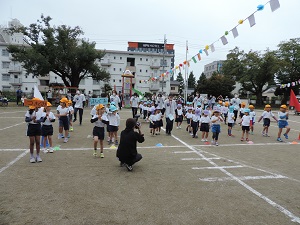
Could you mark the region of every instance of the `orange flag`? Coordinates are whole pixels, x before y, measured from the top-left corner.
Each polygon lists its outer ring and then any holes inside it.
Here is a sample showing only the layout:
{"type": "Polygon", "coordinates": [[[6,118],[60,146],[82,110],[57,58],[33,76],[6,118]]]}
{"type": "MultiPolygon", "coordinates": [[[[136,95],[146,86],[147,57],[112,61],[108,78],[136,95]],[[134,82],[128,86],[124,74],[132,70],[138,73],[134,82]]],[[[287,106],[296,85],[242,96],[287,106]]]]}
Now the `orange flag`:
{"type": "Polygon", "coordinates": [[[197,55],[198,57],[199,62],[201,60],[201,56],[199,52],[197,55]]]}

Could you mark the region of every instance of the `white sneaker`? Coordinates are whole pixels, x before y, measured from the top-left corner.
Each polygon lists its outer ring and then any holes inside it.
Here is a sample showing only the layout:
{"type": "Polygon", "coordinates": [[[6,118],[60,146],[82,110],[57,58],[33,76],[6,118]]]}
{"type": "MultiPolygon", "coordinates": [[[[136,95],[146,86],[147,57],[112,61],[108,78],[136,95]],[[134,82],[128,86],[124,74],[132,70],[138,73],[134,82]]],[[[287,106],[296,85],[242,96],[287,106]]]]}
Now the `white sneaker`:
{"type": "Polygon", "coordinates": [[[201,139],[201,142],[205,142],[205,139],[201,139]]]}
{"type": "Polygon", "coordinates": [[[208,139],[205,139],[205,142],[208,142],[208,139]]]}
{"type": "Polygon", "coordinates": [[[34,157],[30,157],[30,163],[35,163],[36,161],[34,157]]]}
{"type": "Polygon", "coordinates": [[[40,156],[37,156],[36,159],[37,162],[42,162],[42,160],[40,156]]]}
{"type": "Polygon", "coordinates": [[[179,129],[181,129],[181,126],[179,126],[179,129]]]}
{"type": "Polygon", "coordinates": [[[215,144],[217,147],[219,145],[217,141],[215,144]]]}
{"type": "Polygon", "coordinates": [[[43,153],[47,153],[48,152],[46,148],[42,148],[41,150],[43,153]]]}
{"type": "Polygon", "coordinates": [[[53,153],[54,151],[52,147],[49,149],[49,153],[53,153]]]}
{"type": "Polygon", "coordinates": [[[65,138],[64,141],[64,143],[67,143],[68,142],[68,138],[65,138]]]}
{"type": "Polygon", "coordinates": [[[213,139],[211,142],[211,145],[214,145],[215,143],[215,141],[213,139]]]}
{"type": "Polygon", "coordinates": [[[179,127],[175,128],[178,129],[179,129],[179,127]]]}
{"type": "Polygon", "coordinates": [[[190,133],[191,136],[193,136],[193,133],[190,133]]]}

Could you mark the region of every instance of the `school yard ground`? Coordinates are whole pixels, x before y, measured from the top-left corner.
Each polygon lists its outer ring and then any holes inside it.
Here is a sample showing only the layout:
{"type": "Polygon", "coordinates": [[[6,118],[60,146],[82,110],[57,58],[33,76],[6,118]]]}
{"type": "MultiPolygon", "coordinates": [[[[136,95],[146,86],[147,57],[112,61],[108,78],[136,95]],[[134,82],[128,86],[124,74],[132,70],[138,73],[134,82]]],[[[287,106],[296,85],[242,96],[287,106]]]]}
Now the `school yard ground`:
{"type": "MultiPolygon", "coordinates": [[[[83,125],[79,126],[78,122],[74,124],[74,130],[68,143],[57,139],[57,122],[54,123],[54,146],[60,146],[60,150],[42,155],[43,163],[29,164],[28,138],[25,134],[27,125],[24,121],[25,107],[0,107],[0,224],[150,224],[232,224],[252,225],[257,224],[296,224],[300,222],[300,144],[297,140],[300,128],[300,116],[291,115],[289,123],[292,129],[288,140],[282,143],[276,142],[277,126],[273,121],[270,128],[270,137],[261,137],[262,123],[256,123],[254,135],[250,136],[252,144],[240,141],[241,127],[236,125],[233,130],[234,138],[227,137],[227,127],[223,124],[218,147],[209,145],[191,137],[185,130],[185,121],[181,129],[173,129],[172,136],[166,136],[164,132],[151,138],[147,122],[142,122],[142,129],[145,134],[146,141],[139,145],[138,151],[143,155],[143,159],[135,165],[133,172],[128,172],[125,168],[121,168],[115,156],[116,149],[105,144],[105,159],[93,157],[93,144],[91,135],[93,126],[90,122],[90,109],[85,109],[83,125]]],[[[132,113],[128,110],[121,110],[120,114],[121,118],[121,131],[124,127],[125,121],[132,113]]],[[[257,111],[259,117],[262,111],[257,111]]]]}

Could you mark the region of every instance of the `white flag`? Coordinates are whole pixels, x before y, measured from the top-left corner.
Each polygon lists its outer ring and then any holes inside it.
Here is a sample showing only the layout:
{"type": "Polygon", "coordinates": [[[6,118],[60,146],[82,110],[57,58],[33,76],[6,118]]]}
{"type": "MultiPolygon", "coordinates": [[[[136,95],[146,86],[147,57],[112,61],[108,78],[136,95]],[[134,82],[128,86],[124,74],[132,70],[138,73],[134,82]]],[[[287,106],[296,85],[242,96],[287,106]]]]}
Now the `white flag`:
{"type": "Polygon", "coordinates": [[[248,19],[250,26],[251,27],[255,25],[256,23],[255,19],[254,14],[253,14],[249,16],[248,19]]]}
{"type": "Polygon", "coordinates": [[[208,52],[205,48],[203,51],[205,52],[206,56],[208,56],[208,52]]]}
{"type": "Polygon", "coordinates": [[[232,31],[234,38],[238,37],[239,35],[236,27],[232,29],[232,31]]]}
{"type": "Polygon", "coordinates": [[[279,8],[280,8],[280,5],[279,0],[270,0],[270,5],[272,13],[273,12],[279,8]]]}
{"type": "Polygon", "coordinates": [[[227,38],[224,36],[223,37],[222,35],[221,40],[223,44],[224,45],[228,44],[227,38]]]}
{"type": "Polygon", "coordinates": [[[38,88],[35,84],[34,87],[34,96],[35,98],[39,98],[40,100],[44,100],[42,96],[42,95],[38,89],[38,88]]]}
{"type": "Polygon", "coordinates": [[[214,44],[211,44],[210,47],[212,52],[216,51],[215,50],[214,44]]]}

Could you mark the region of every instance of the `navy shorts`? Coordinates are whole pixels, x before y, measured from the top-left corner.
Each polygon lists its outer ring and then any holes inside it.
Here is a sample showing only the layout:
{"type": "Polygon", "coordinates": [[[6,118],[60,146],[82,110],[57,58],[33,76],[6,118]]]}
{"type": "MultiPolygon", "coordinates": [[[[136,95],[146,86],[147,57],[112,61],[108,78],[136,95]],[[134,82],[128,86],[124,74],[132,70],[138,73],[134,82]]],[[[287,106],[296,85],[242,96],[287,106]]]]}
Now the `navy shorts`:
{"type": "Polygon", "coordinates": [[[190,118],[187,118],[187,124],[190,124],[191,120],[190,118]]]}
{"type": "Polygon", "coordinates": [[[29,124],[27,130],[27,136],[40,136],[41,134],[41,125],[39,124],[29,124]]]}
{"type": "Polygon", "coordinates": [[[64,129],[65,130],[69,130],[69,121],[67,116],[61,116],[59,119],[60,123],[64,129]]]}
{"type": "Polygon", "coordinates": [[[99,140],[104,140],[104,132],[105,134],[104,130],[104,127],[99,127],[95,126],[93,129],[93,135],[94,137],[97,136],[99,140]]]}
{"type": "Polygon", "coordinates": [[[249,131],[250,129],[250,127],[248,126],[242,126],[242,130],[245,131],[249,131]]]}
{"type": "Polygon", "coordinates": [[[118,126],[109,125],[109,129],[108,127],[109,131],[110,132],[117,132],[118,130],[118,126]]]}
{"type": "Polygon", "coordinates": [[[179,115],[179,116],[175,118],[175,122],[182,122],[183,120],[183,115],[179,115]]]}
{"type": "Polygon", "coordinates": [[[209,124],[207,123],[201,123],[200,130],[201,131],[205,132],[209,132],[209,124]]]}
{"type": "Polygon", "coordinates": [[[231,127],[232,128],[234,123],[228,123],[228,127],[231,127]]]}
{"type": "Polygon", "coordinates": [[[43,125],[41,129],[41,135],[45,137],[46,136],[52,136],[53,134],[53,126],[51,125],[43,125]]]}
{"type": "Polygon", "coordinates": [[[263,121],[263,126],[265,127],[269,127],[270,125],[270,119],[268,118],[264,118],[263,121]]]}

